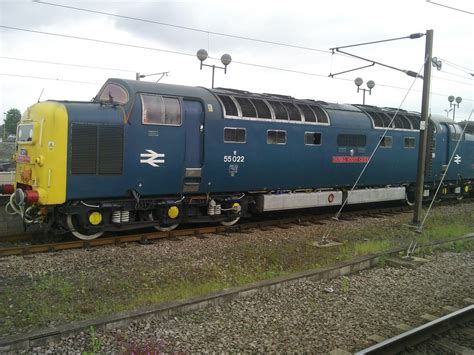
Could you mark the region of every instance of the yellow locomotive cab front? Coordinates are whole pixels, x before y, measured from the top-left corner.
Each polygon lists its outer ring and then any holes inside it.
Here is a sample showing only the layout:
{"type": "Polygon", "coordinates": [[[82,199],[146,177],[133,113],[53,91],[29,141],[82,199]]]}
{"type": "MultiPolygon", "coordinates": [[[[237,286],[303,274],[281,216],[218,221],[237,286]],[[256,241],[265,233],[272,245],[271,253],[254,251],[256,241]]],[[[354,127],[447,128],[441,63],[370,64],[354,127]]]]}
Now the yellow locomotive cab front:
{"type": "Polygon", "coordinates": [[[32,106],[25,112],[18,127],[17,138],[17,149],[15,158],[17,166],[15,182],[16,186],[15,199],[17,204],[24,202],[28,204],[36,204],[41,206],[61,204],[65,202],[66,198],[67,145],[68,129],[68,117],[66,108],[63,104],[51,101],[39,103],[32,106]]]}

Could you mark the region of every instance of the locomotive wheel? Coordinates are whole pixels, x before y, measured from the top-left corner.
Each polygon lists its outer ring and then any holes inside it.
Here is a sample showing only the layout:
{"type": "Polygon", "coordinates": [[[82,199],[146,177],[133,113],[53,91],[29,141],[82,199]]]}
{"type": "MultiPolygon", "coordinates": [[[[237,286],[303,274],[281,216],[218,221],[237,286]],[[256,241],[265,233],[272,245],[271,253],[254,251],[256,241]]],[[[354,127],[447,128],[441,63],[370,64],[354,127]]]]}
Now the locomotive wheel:
{"type": "Polygon", "coordinates": [[[152,226],[156,229],[156,230],[165,232],[173,230],[178,227],[179,224],[177,223],[175,224],[170,224],[172,225],[164,224],[160,224],[152,226]]]}
{"type": "Polygon", "coordinates": [[[173,230],[178,227],[179,223],[173,224],[160,224],[156,222],[154,218],[154,216],[153,212],[148,213],[148,217],[150,221],[154,221],[156,224],[152,226],[156,229],[156,230],[164,232],[173,230]]]}
{"type": "Polygon", "coordinates": [[[83,240],[90,240],[95,239],[101,236],[104,232],[102,231],[97,232],[93,233],[85,229],[77,219],[77,215],[67,215],[67,225],[71,233],[76,237],[83,240]]]}
{"type": "Polygon", "coordinates": [[[414,193],[408,192],[407,190],[405,197],[405,199],[408,205],[410,206],[414,206],[415,202],[415,198],[414,193]]]}
{"type": "Polygon", "coordinates": [[[240,219],[240,217],[236,217],[235,219],[228,221],[221,221],[220,224],[224,226],[231,226],[237,223],[240,219]]]}

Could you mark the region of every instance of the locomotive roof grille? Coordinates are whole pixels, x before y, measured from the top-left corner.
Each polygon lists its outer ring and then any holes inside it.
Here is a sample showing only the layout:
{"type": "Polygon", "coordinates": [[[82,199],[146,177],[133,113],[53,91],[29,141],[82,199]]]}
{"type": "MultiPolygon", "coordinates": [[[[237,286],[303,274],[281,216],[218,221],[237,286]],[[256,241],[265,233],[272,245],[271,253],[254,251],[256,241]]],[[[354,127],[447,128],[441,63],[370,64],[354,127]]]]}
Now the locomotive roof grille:
{"type": "Polygon", "coordinates": [[[398,110],[394,108],[379,108],[374,106],[364,105],[355,105],[362,110],[371,118],[374,128],[383,129],[389,127],[389,129],[402,130],[420,130],[420,118],[419,114],[414,113],[410,113],[403,109],[398,110]],[[390,124],[392,117],[396,114],[391,125],[390,124]]]}
{"type": "Polygon", "coordinates": [[[271,119],[272,117],[270,109],[264,101],[259,99],[250,99],[250,100],[254,105],[257,111],[258,118],[271,119]]]}
{"type": "Polygon", "coordinates": [[[236,94],[231,94],[231,90],[225,89],[213,90],[221,104],[226,118],[234,118],[275,120],[329,125],[329,117],[325,110],[320,106],[319,102],[312,100],[297,100],[293,99],[289,101],[287,96],[277,95],[268,96],[255,94],[243,95],[244,91],[235,90],[236,94]]]}

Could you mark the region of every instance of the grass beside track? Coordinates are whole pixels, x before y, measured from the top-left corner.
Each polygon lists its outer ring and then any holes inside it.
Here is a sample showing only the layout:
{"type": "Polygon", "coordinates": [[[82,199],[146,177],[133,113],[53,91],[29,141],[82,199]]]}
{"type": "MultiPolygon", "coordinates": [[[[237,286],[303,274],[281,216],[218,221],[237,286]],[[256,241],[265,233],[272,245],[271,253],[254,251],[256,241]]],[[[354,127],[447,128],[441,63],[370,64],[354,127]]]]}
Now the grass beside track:
{"type": "MultiPolygon", "coordinates": [[[[197,296],[247,283],[330,265],[357,256],[384,251],[397,246],[406,245],[416,237],[419,243],[456,237],[472,232],[474,228],[474,209],[470,205],[453,207],[456,213],[445,213],[444,207],[434,211],[421,235],[401,225],[410,221],[412,215],[408,214],[388,218],[384,221],[367,223],[363,219],[347,222],[334,222],[330,235],[342,242],[341,246],[333,248],[317,248],[312,245],[321,235],[299,236],[301,229],[314,227],[298,227],[296,232],[276,229],[271,232],[258,232],[266,235],[259,239],[247,239],[244,234],[235,233],[228,238],[233,243],[227,243],[216,253],[206,252],[206,243],[212,243],[212,238],[227,238],[214,236],[198,241],[204,246],[199,253],[180,253],[170,256],[154,256],[149,254],[133,259],[133,265],[128,265],[125,259],[119,263],[115,260],[100,260],[90,268],[78,265],[66,271],[61,269],[43,269],[24,273],[14,278],[6,278],[0,274],[0,336],[20,333],[43,327],[56,325],[76,320],[93,318],[115,312],[197,296]],[[280,237],[286,233],[294,234],[286,237],[280,237]]],[[[436,249],[457,251],[474,250],[474,241],[450,244],[436,249]]],[[[23,257],[12,257],[2,261],[1,265],[23,257]]],[[[53,256],[60,259],[69,252],[63,252],[53,256]]],[[[153,246],[140,246],[144,248],[160,247],[160,242],[153,246]]],[[[327,230],[328,226],[319,226],[321,231],[327,230]]],[[[422,253],[431,253],[435,250],[423,250],[422,253]]],[[[175,241],[177,249],[181,248],[180,243],[175,241]]],[[[99,253],[93,250],[82,253],[99,253]]]]}

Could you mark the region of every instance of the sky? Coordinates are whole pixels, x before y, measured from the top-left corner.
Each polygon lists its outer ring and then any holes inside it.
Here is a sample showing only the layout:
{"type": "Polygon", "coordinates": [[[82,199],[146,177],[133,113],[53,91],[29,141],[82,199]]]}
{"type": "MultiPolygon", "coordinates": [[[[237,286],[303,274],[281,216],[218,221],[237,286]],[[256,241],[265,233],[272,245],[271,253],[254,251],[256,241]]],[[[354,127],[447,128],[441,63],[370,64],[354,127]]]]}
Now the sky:
{"type": "MultiPolygon", "coordinates": [[[[402,37],[434,29],[433,55],[443,61],[441,70],[432,67],[430,113],[446,116],[449,108],[448,95],[460,96],[462,101],[456,112],[456,121],[466,120],[473,109],[474,95],[474,35],[474,1],[467,0],[436,0],[436,3],[448,5],[468,12],[457,11],[422,0],[254,1],[232,1],[190,0],[186,1],[136,0],[132,1],[0,0],[0,52],[0,123],[10,108],[17,108],[22,112],[39,100],[91,100],[109,77],[134,79],[136,71],[145,74],[170,72],[159,82],[193,86],[211,87],[211,69],[204,67],[201,71],[196,53],[201,47],[209,51],[209,58],[203,63],[221,65],[220,56],[227,52],[233,58],[226,72],[216,69],[215,86],[245,90],[258,93],[272,93],[339,103],[362,103],[362,92],[358,93],[353,79],[360,77],[364,79],[363,89],[369,80],[376,82],[371,94],[366,94],[366,104],[421,112],[422,80],[409,77],[405,73],[378,65],[329,78],[329,75],[367,65],[365,61],[331,53],[330,48],[365,42],[402,37]],[[129,19],[124,16],[145,20],[141,21],[129,19]]],[[[406,39],[350,48],[345,51],[400,69],[423,73],[425,37],[417,39],[406,39]]],[[[141,80],[156,81],[160,76],[150,76],[141,80]]]]}

